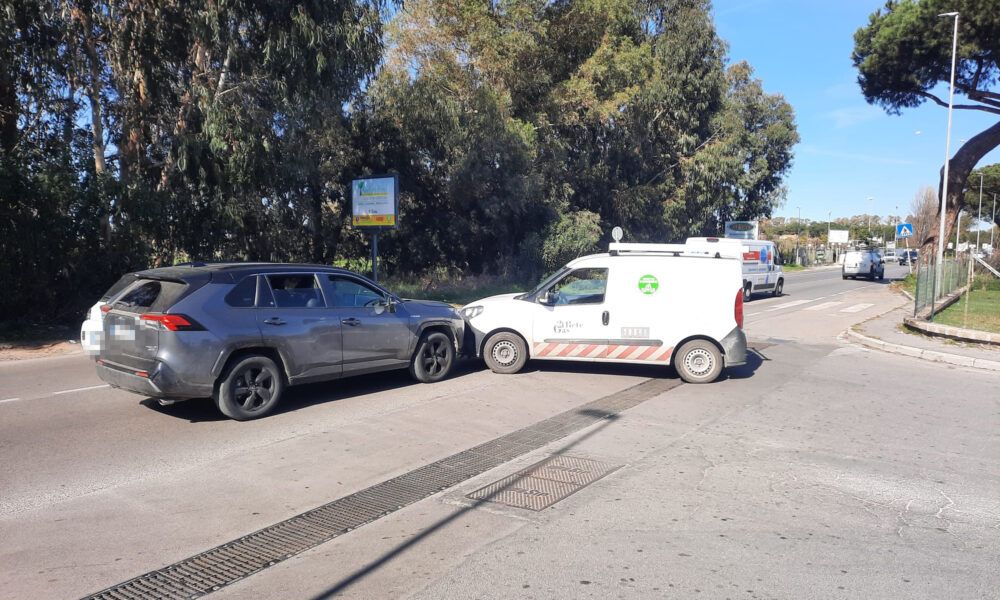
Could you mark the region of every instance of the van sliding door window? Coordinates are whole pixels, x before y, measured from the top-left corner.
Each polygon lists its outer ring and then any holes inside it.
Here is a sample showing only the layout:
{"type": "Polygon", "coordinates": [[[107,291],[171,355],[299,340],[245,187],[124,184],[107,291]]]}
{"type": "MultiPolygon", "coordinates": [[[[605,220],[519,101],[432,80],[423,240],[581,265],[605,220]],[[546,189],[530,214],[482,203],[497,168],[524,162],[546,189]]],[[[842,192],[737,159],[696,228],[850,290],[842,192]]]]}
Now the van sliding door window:
{"type": "Polygon", "coordinates": [[[586,268],[573,270],[565,275],[550,288],[550,292],[556,297],[555,305],[600,304],[604,302],[607,284],[608,268],[586,268]]]}

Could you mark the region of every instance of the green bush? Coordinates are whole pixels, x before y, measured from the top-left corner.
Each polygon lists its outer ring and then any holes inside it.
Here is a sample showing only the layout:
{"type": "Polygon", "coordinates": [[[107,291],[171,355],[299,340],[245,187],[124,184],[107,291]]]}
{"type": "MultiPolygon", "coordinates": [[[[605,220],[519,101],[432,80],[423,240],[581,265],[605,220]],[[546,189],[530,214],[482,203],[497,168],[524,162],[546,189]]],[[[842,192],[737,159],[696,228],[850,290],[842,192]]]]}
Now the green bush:
{"type": "Polygon", "coordinates": [[[551,271],[580,256],[598,251],[597,245],[601,237],[600,217],[595,213],[584,210],[565,213],[548,228],[542,247],[542,259],[546,270],[551,271]]]}

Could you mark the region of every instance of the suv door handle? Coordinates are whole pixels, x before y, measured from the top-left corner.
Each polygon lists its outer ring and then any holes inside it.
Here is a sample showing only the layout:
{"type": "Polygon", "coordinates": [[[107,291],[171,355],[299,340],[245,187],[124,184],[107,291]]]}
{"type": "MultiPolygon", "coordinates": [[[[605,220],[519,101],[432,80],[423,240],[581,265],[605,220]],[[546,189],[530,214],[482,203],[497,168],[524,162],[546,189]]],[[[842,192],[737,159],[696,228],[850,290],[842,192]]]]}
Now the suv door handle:
{"type": "Polygon", "coordinates": [[[609,316],[609,311],[604,311],[602,315],[602,324],[606,326],[609,324],[610,314],[609,316]]]}
{"type": "Polygon", "coordinates": [[[273,325],[282,325],[286,323],[285,321],[280,318],[276,317],[265,319],[263,321],[264,324],[273,325]]]}
{"type": "Polygon", "coordinates": [[[352,326],[358,326],[362,324],[361,320],[353,317],[350,318],[342,319],[341,323],[345,325],[352,326]]]}

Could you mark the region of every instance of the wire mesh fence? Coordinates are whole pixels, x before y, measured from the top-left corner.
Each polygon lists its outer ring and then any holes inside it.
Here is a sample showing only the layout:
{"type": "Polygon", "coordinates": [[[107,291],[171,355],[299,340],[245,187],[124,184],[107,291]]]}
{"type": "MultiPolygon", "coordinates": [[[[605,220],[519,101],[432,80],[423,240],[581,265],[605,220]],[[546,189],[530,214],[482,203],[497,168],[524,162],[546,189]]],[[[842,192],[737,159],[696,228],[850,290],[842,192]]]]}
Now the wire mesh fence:
{"type": "Polygon", "coordinates": [[[933,256],[930,260],[918,264],[916,270],[916,284],[914,296],[914,316],[927,307],[931,307],[930,317],[932,318],[935,311],[934,307],[940,300],[966,284],[968,280],[969,257],[962,255],[956,258],[946,258],[943,262],[940,274],[933,256]]]}

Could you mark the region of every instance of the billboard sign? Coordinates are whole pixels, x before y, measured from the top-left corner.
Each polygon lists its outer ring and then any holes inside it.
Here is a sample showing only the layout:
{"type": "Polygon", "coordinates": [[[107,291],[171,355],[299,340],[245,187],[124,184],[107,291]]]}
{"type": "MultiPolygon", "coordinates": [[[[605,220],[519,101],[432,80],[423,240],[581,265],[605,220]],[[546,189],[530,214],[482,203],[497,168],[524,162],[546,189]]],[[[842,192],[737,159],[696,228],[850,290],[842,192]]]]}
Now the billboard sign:
{"type": "Polygon", "coordinates": [[[725,224],[725,237],[732,239],[748,239],[753,240],[758,239],[758,223],[754,221],[727,221],[725,224]]]}
{"type": "Polygon", "coordinates": [[[832,230],[832,228],[829,232],[829,243],[847,244],[849,239],[849,230],[832,230]]]}
{"type": "Polygon", "coordinates": [[[352,224],[357,227],[395,227],[398,223],[398,178],[395,174],[362,178],[353,180],[351,187],[352,211],[352,224]]]}

